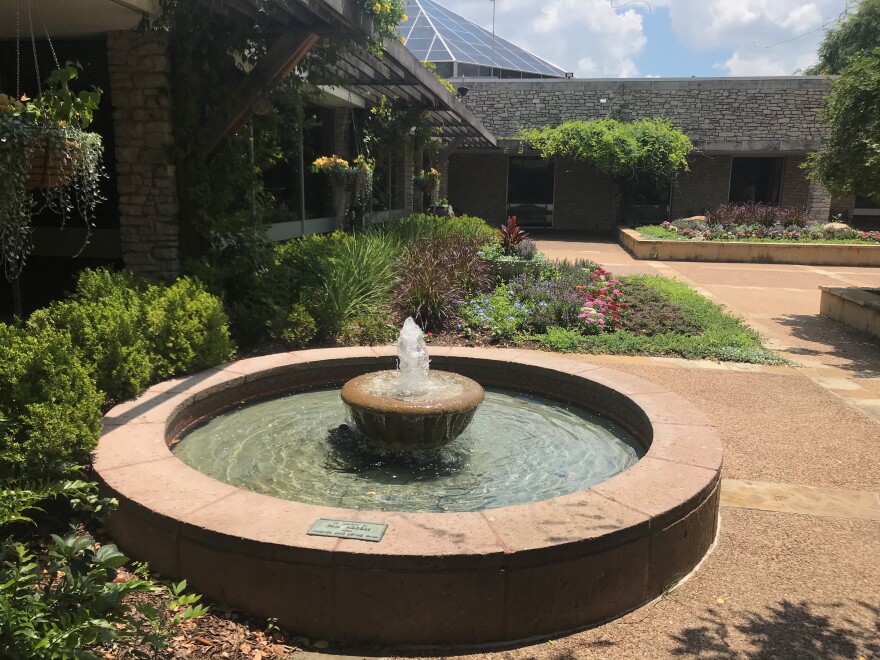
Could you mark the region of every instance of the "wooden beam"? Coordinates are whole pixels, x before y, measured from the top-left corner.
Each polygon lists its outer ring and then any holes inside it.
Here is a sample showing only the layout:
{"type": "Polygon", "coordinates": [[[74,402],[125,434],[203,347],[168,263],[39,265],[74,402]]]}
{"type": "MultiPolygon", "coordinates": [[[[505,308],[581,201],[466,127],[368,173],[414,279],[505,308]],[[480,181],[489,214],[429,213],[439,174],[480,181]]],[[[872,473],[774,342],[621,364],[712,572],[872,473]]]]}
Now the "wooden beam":
{"type": "Polygon", "coordinates": [[[458,136],[454,138],[446,145],[442,149],[437,155],[436,160],[437,163],[441,163],[447,160],[453,151],[461,145],[466,139],[464,136],[458,136]]]}
{"type": "Polygon", "coordinates": [[[308,30],[301,29],[284,33],[271,46],[264,57],[247,75],[231,95],[229,103],[208,120],[202,132],[202,147],[201,152],[206,160],[210,159],[220,148],[228,136],[245,123],[250,117],[256,104],[265,93],[268,86],[284,78],[299,64],[308,52],[320,40],[317,35],[308,30]]]}

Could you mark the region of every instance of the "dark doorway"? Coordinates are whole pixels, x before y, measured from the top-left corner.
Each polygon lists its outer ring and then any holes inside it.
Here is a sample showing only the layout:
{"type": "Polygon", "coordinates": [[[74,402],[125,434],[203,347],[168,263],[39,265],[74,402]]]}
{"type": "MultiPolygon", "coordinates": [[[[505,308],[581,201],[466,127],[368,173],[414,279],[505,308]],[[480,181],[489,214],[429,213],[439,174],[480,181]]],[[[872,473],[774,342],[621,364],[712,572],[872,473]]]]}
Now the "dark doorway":
{"type": "Polygon", "coordinates": [[[779,204],[782,181],[784,158],[754,157],[733,157],[732,162],[730,185],[729,201],[735,203],[755,202],[775,206],[779,204]]]}
{"type": "Polygon", "coordinates": [[[535,227],[553,227],[554,179],[554,161],[535,157],[509,157],[509,163],[507,193],[507,216],[516,215],[519,225],[535,227]]]}

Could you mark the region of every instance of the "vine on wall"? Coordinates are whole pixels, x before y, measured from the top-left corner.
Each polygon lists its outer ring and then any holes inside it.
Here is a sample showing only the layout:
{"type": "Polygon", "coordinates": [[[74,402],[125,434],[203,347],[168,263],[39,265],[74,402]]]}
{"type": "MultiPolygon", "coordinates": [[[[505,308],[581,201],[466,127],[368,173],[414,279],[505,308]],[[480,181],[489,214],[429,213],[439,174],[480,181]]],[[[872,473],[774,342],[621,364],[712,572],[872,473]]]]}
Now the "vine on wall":
{"type": "Polygon", "coordinates": [[[665,119],[645,118],[637,121],[625,123],[615,119],[567,122],[555,127],[523,130],[517,135],[523,146],[529,146],[537,150],[543,158],[560,157],[569,158],[586,163],[605,173],[615,177],[620,185],[624,206],[631,200],[636,191],[648,189],[663,190],[681,172],[689,170],[687,158],[694,148],[689,138],[665,119]]]}

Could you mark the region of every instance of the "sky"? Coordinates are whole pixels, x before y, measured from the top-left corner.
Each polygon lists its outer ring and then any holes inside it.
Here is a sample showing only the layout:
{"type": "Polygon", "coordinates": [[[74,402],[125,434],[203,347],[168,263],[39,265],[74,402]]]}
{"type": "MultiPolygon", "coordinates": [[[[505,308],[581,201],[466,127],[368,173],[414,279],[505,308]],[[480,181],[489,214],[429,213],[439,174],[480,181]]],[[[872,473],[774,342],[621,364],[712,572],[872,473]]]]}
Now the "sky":
{"type": "MultiPolygon", "coordinates": [[[[544,0],[496,0],[495,33],[580,77],[648,77],[759,76],[791,75],[816,62],[816,50],[825,32],[847,9],[848,0],[637,0],[544,0]]],[[[492,0],[437,0],[440,4],[489,30],[492,26],[492,0]]]]}

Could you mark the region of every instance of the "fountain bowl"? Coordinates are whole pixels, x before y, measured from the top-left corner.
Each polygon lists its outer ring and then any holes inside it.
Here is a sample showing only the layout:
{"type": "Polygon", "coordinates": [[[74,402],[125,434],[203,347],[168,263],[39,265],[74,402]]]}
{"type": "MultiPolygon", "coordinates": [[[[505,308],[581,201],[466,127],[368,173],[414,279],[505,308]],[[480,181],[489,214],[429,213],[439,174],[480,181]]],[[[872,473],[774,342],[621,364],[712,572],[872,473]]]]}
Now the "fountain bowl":
{"type": "Polygon", "coordinates": [[[362,375],[350,380],[342,387],[341,397],[347,406],[352,421],[369,442],[377,446],[396,451],[416,451],[436,449],[456,439],[471,422],[477,407],[484,400],[484,391],[481,385],[470,378],[451,372],[433,370],[428,374],[429,384],[424,395],[408,396],[393,395],[393,383],[399,372],[392,370],[383,370],[362,375]],[[443,393],[434,395],[435,389],[443,393]]]}
{"type": "Polygon", "coordinates": [[[601,413],[633,434],[646,450],[644,457],[626,470],[590,488],[548,500],[468,512],[363,511],[284,500],[217,481],[184,464],[168,447],[189,428],[222,412],[279,394],[339,385],[364,373],[395,367],[396,351],[391,346],[321,349],[250,358],[158,385],[107,412],[93,467],[105,493],[120,503],[105,525],[121,549],[171,580],[186,577],[190,586],[207,597],[259,616],[276,618],[279,624],[311,638],[381,645],[463,647],[514,642],[558,635],[613,619],[665,594],[694,570],[714,545],[718,524],[722,447],[719,435],[701,410],[665,387],[586,359],[528,350],[431,347],[432,366],[470,376],[484,386],[514,388],[601,413]],[[319,518],[387,524],[380,543],[307,534],[319,518]]]}

